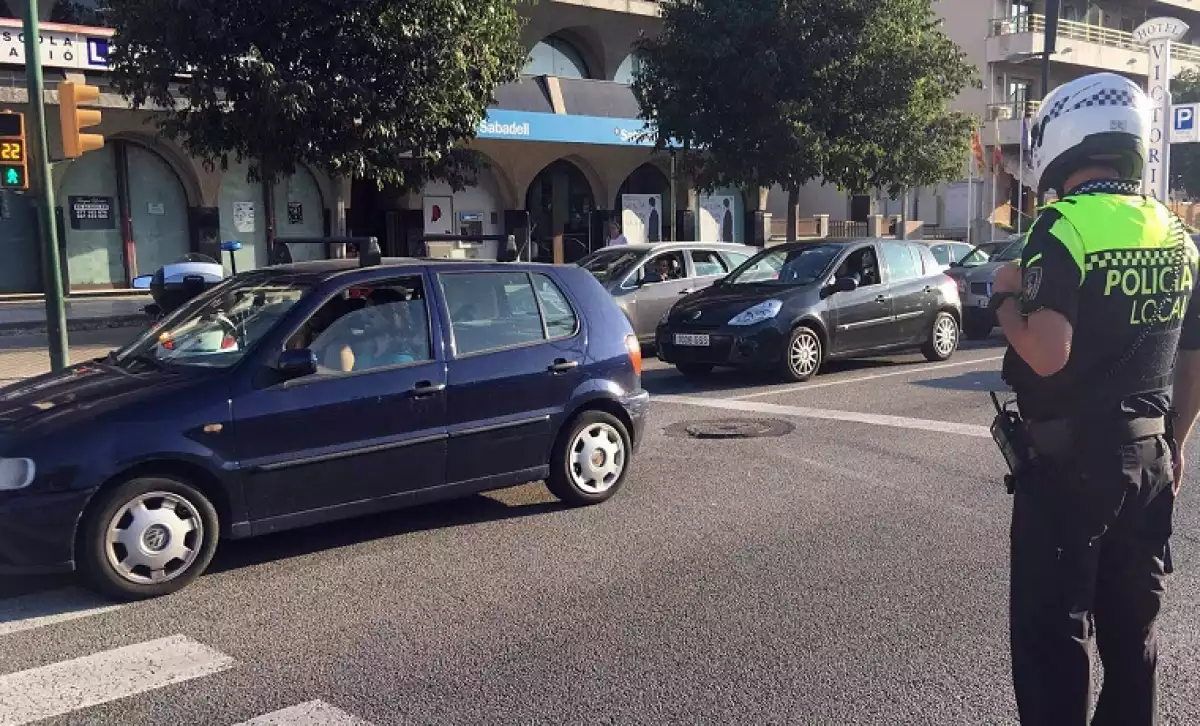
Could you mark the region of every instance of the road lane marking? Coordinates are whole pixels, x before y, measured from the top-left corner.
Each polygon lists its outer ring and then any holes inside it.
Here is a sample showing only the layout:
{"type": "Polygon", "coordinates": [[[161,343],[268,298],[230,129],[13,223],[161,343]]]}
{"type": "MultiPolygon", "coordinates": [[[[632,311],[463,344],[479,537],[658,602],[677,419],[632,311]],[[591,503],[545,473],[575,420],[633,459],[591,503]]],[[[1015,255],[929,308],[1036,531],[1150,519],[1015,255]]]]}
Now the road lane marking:
{"type": "Polygon", "coordinates": [[[234,659],[182,635],[176,635],[94,654],[0,677],[0,726],[19,726],[125,698],[223,671],[233,666],[234,659]]]}
{"type": "Polygon", "coordinates": [[[32,593],[0,601],[0,637],[101,614],[122,608],[127,605],[113,603],[87,591],[77,588],[67,588],[58,590],[32,593]]]}
{"type": "Polygon", "coordinates": [[[659,401],[728,410],[850,422],[928,431],[992,439],[988,426],[877,414],[782,405],[739,400],[703,398],[669,395],[661,395],[654,398],[659,401]]]}
{"type": "Polygon", "coordinates": [[[314,700],[260,716],[248,721],[236,725],[238,726],[371,726],[370,722],[358,718],[320,700],[314,700]]]}
{"type": "Polygon", "coordinates": [[[923,366],[916,366],[899,370],[825,382],[801,384],[752,393],[733,396],[722,400],[744,400],[768,396],[819,389],[825,387],[864,382],[890,377],[904,375],[909,375],[955,367],[959,367],[1002,360],[1004,356],[994,356],[983,358],[923,366]]]}

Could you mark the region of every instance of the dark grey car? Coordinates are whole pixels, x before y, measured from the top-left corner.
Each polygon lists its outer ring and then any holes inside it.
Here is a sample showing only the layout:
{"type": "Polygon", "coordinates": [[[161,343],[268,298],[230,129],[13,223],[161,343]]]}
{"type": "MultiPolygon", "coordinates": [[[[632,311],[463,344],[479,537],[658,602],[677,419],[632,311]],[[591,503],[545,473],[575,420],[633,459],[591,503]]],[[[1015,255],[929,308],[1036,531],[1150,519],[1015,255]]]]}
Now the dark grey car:
{"type": "Polygon", "coordinates": [[[629,319],[640,341],[644,344],[653,343],[656,326],[666,312],[683,296],[707,287],[722,278],[758,252],[760,248],[727,243],[673,242],[649,244],[629,244],[609,247],[593,252],[576,263],[590,271],[614,297],[619,306],[629,319]]]}

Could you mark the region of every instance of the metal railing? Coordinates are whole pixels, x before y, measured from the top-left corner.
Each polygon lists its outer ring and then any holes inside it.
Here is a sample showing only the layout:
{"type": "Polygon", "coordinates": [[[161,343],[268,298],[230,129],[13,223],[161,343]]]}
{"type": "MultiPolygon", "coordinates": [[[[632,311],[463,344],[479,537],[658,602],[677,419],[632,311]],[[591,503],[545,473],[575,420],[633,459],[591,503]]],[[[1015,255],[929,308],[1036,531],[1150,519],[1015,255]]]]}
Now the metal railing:
{"type": "Polygon", "coordinates": [[[1026,101],[1022,102],[989,103],[987,120],[994,121],[1016,120],[1026,116],[1031,118],[1036,115],[1040,105],[1040,101],[1026,101]]]}
{"type": "MultiPolygon", "coordinates": [[[[1135,41],[1132,33],[1109,27],[1073,21],[1059,20],[1058,27],[1058,38],[1065,38],[1137,52],[1145,52],[1145,46],[1135,41]]],[[[1040,14],[1024,14],[1011,18],[996,18],[989,21],[989,37],[1027,33],[1043,33],[1046,25],[1045,16],[1040,14]]],[[[1200,46],[1176,43],[1172,45],[1172,58],[1187,62],[1200,63],[1200,46]]]]}
{"type": "Polygon", "coordinates": [[[836,239],[850,239],[862,237],[866,237],[868,232],[868,222],[861,222],[838,220],[831,220],[829,223],[829,238],[836,239]]]}

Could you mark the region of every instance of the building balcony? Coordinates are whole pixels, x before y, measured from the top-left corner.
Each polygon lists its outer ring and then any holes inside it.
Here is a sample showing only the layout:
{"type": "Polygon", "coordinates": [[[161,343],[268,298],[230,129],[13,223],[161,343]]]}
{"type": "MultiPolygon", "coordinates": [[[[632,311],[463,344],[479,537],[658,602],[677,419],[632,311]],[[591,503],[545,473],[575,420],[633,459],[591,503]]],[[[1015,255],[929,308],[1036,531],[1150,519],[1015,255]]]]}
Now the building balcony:
{"type": "MultiPolygon", "coordinates": [[[[1054,61],[1094,69],[1128,74],[1145,75],[1148,71],[1149,61],[1146,47],[1135,42],[1131,33],[1103,26],[1059,20],[1057,49],[1054,61]]],[[[989,23],[986,58],[988,63],[997,63],[1011,60],[1015,57],[1023,58],[1044,53],[1045,15],[1029,14],[1013,18],[992,19],[989,23]]],[[[1172,45],[1173,72],[1200,67],[1200,46],[1178,43],[1172,45]]]]}
{"type": "Polygon", "coordinates": [[[991,144],[998,142],[1001,146],[1019,145],[1021,140],[1022,126],[1022,119],[1028,115],[1031,119],[1037,112],[1040,105],[1038,101],[1030,101],[1023,103],[1007,103],[989,104],[985,127],[985,138],[989,137],[986,131],[991,131],[991,144]]]}

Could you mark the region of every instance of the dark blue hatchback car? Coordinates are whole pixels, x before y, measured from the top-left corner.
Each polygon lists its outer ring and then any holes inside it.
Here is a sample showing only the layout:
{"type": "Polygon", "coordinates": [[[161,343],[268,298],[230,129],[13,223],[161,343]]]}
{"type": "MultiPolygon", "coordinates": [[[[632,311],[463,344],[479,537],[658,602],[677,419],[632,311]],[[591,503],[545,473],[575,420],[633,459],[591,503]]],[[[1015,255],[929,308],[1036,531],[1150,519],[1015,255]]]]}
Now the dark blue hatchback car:
{"type": "Polygon", "coordinates": [[[110,356],[0,389],[0,573],[78,570],[95,589],[126,600],[176,592],[199,576],[210,562],[220,537],[239,538],[541,480],[564,502],[579,505],[601,503],[620,489],[641,436],[650,396],[641,388],[641,352],[631,327],[608,293],[583,268],[504,263],[389,259],[368,267],[349,260],[300,263],[243,273],[204,293],[110,356]]]}

